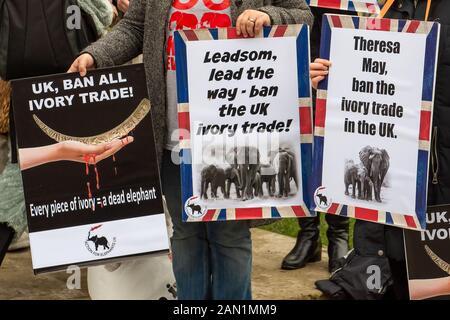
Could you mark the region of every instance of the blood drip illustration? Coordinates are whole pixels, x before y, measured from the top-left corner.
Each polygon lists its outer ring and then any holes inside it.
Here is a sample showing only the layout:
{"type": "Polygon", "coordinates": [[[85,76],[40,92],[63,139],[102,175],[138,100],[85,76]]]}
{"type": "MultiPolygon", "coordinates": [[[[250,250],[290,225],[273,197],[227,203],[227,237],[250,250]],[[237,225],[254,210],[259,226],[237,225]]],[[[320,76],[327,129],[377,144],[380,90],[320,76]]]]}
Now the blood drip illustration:
{"type": "MultiPolygon", "coordinates": [[[[94,167],[94,169],[96,181],[96,190],[100,190],[100,179],[97,166],[96,163],[96,155],[84,155],[85,169],[85,173],[88,180],[89,178],[90,172],[89,168],[91,164],[91,162],[94,167]]],[[[92,197],[92,193],[91,186],[90,182],[87,182],[87,186],[88,196],[90,200],[92,197]]]]}
{"type": "Polygon", "coordinates": [[[94,168],[96,177],[96,187],[98,191],[100,188],[100,181],[98,171],[96,164],[94,164],[94,168]]]}
{"type": "Polygon", "coordinates": [[[87,187],[89,200],[90,199],[92,198],[92,194],[90,186],[90,182],[87,182],[87,187]]]}
{"type": "Polygon", "coordinates": [[[116,177],[117,175],[117,171],[118,173],[116,163],[116,158],[114,154],[112,157],[112,158],[114,165],[114,173],[116,177]]]}

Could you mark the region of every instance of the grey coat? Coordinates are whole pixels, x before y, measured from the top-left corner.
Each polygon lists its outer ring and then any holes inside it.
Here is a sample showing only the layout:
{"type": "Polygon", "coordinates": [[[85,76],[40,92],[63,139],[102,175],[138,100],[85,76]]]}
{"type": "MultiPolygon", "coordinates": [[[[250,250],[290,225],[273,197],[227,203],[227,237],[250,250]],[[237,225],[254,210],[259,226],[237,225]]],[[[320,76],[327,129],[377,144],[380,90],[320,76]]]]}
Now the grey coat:
{"type": "MultiPolygon", "coordinates": [[[[160,160],[165,140],[166,128],[166,80],[165,55],[166,32],[172,0],[132,0],[128,11],[120,22],[116,25],[112,31],[84,51],[91,54],[95,60],[97,68],[108,67],[123,64],[143,52],[147,80],[148,92],[152,105],[152,114],[158,154],[160,160]]],[[[304,23],[312,26],[313,18],[308,6],[304,0],[232,0],[231,11],[233,26],[241,13],[248,9],[256,9],[266,13],[271,17],[272,25],[304,23]]]]}

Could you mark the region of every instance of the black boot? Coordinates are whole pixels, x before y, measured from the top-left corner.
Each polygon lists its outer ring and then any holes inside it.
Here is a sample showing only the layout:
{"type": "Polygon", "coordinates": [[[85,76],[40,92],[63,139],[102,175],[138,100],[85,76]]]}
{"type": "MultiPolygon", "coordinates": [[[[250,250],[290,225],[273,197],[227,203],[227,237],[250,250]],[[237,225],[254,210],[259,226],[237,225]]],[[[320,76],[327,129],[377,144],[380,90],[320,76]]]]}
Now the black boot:
{"type": "Polygon", "coordinates": [[[13,229],[9,227],[4,223],[0,221],[0,267],[2,263],[7,250],[9,246],[13,239],[15,233],[13,229]]]}
{"type": "Polygon", "coordinates": [[[322,247],[321,245],[319,228],[320,224],[320,217],[315,217],[313,218],[307,218],[299,219],[299,224],[301,229],[298,234],[296,243],[294,247],[283,260],[281,268],[285,270],[290,270],[302,268],[309,262],[316,262],[321,260],[321,255],[322,247]]]}
{"type": "Polygon", "coordinates": [[[328,247],[329,265],[329,272],[332,273],[339,265],[338,260],[343,257],[348,253],[349,249],[349,219],[344,217],[333,215],[326,215],[326,220],[328,224],[327,235],[329,243],[328,247]]]}

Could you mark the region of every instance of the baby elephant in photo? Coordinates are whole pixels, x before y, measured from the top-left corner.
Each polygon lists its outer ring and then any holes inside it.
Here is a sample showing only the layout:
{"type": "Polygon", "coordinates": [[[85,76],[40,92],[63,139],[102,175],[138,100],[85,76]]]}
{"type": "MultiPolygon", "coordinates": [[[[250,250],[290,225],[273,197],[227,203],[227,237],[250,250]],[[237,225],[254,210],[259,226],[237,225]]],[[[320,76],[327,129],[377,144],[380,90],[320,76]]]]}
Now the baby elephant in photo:
{"type": "Polygon", "coordinates": [[[211,185],[211,197],[214,197],[213,189],[214,181],[213,181],[216,174],[217,168],[217,167],[213,165],[210,165],[202,169],[201,174],[201,198],[205,199],[209,199],[208,198],[207,192],[210,185],[211,185]]]}
{"type": "Polygon", "coordinates": [[[275,169],[272,165],[268,164],[264,164],[260,166],[261,181],[262,185],[266,184],[266,186],[269,196],[272,197],[275,195],[276,189],[276,185],[275,187],[277,173],[275,169]]]}
{"type": "Polygon", "coordinates": [[[221,192],[225,197],[225,170],[221,168],[218,168],[214,165],[209,165],[202,170],[201,175],[201,198],[208,199],[207,191],[210,185],[211,187],[211,198],[218,198],[217,191],[220,187],[221,192]]]}
{"type": "Polygon", "coordinates": [[[377,202],[382,202],[381,195],[381,190],[385,178],[390,166],[390,158],[388,152],[384,149],[380,149],[375,147],[367,146],[359,152],[360,159],[362,163],[369,173],[369,177],[373,184],[374,197],[377,202]]]}
{"type": "Polygon", "coordinates": [[[226,191],[225,187],[226,183],[226,177],[225,170],[221,168],[216,168],[214,176],[212,180],[212,193],[213,197],[217,199],[218,197],[217,191],[218,191],[219,187],[222,194],[223,197],[227,196],[226,195],[226,191]]]}
{"type": "Polygon", "coordinates": [[[355,164],[353,160],[347,160],[345,166],[344,180],[345,186],[345,195],[349,195],[350,194],[348,189],[351,184],[352,188],[352,198],[356,198],[356,191],[358,188],[358,197],[360,200],[362,195],[361,192],[361,183],[359,179],[358,174],[359,166],[355,164]]]}
{"type": "Polygon", "coordinates": [[[372,197],[373,183],[370,178],[369,175],[368,170],[361,164],[360,163],[358,170],[358,177],[362,191],[361,199],[369,201],[372,201],[372,197]]]}
{"type": "Polygon", "coordinates": [[[230,198],[231,185],[234,184],[237,198],[241,198],[241,192],[242,186],[240,174],[239,170],[235,167],[231,166],[225,169],[225,198],[228,199],[230,198]]]}

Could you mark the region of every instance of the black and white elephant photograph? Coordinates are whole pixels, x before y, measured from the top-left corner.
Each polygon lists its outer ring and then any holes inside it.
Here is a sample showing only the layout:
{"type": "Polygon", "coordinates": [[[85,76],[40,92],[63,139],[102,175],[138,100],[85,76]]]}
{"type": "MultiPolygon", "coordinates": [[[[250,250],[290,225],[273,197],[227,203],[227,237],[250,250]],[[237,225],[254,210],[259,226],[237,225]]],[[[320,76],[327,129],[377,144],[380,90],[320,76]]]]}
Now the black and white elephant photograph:
{"type": "Polygon", "coordinates": [[[201,166],[197,166],[196,169],[199,175],[199,185],[198,190],[202,200],[213,201],[217,200],[228,201],[233,201],[252,202],[273,199],[273,201],[282,201],[287,198],[291,198],[297,194],[299,190],[299,185],[298,160],[293,150],[288,147],[284,147],[262,153],[258,148],[250,146],[238,146],[230,149],[222,154],[215,153],[211,153],[208,158],[211,164],[206,163],[201,166]],[[225,159],[221,162],[220,156],[223,155],[225,159]]]}
{"type": "Polygon", "coordinates": [[[356,199],[367,201],[374,201],[380,203],[386,203],[391,198],[389,194],[389,184],[386,179],[390,165],[390,156],[386,150],[376,147],[366,146],[359,151],[357,162],[348,158],[345,162],[344,177],[345,195],[356,199]]]}

